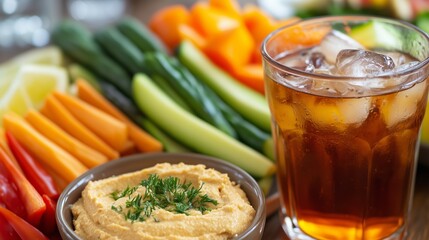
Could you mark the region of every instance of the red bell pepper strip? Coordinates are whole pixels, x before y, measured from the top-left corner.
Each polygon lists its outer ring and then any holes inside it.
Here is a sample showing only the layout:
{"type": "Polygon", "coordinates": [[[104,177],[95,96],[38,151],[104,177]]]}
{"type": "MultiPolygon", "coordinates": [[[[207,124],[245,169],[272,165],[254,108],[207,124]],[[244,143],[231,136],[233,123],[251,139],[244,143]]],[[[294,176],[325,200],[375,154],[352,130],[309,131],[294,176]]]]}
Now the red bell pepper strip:
{"type": "MultiPolygon", "coordinates": [[[[0,216],[0,239],[15,240],[22,240],[6,219],[2,216],[0,216]]],[[[0,207],[2,207],[1,205],[0,203],[0,207]]]]}
{"type": "MultiPolygon", "coordinates": [[[[0,215],[0,239],[17,240],[21,240],[19,236],[8,222],[4,217],[0,215]]],[[[5,204],[1,198],[0,199],[0,207],[2,207],[6,208],[5,204]]]]}
{"type": "Polygon", "coordinates": [[[16,139],[11,133],[7,132],[6,133],[7,142],[13,154],[17,160],[29,182],[33,185],[40,195],[46,194],[46,195],[55,200],[59,198],[59,193],[52,178],[41,165],[41,164],[34,159],[28,152],[16,139]]]}
{"type": "Polygon", "coordinates": [[[9,181],[9,175],[5,170],[2,164],[0,164],[0,202],[7,208],[19,216],[23,218],[27,217],[26,216],[26,211],[16,189],[17,189],[14,183],[9,181]]]}
{"type": "Polygon", "coordinates": [[[57,229],[55,214],[56,208],[56,202],[52,200],[49,196],[45,195],[42,195],[43,201],[45,202],[46,206],[46,210],[42,218],[39,228],[42,232],[48,236],[51,236],[57,229]]]}
{"type": "Polygon", "coordinates": [[[3,216],[21,238],[21,239],[42,240],[48,240],[48,238],[42,233],[37,229],[27,222],[10,211],[5,208],[1,207],[0,208],[0,215],[3,216]]]}
{"type": "Polygon", "coordinates": [[[0,148],[0,162],[5,168],[9,172],[12,179],[8,179],[14,182],[18,189],[19,195],[23,203],[26,210],[27,214],[26,220],[34,226],[38,226],[41,218],[46,209],[46,206],[42,198],[35,188],[31,184],[25,177],[22,172],[19,171],[5,152],[0,148]]]}

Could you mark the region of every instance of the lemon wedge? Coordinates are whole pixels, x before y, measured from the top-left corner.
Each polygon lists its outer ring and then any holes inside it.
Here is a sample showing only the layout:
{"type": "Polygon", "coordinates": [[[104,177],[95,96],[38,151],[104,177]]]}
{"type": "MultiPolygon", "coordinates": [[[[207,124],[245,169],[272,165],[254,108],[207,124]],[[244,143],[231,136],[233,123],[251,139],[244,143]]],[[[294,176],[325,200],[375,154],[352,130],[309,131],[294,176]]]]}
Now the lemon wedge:
{"type": "Polygon", "coordinates": [[[51,45],[50,47],[46,47],[32,50],[25,52],[0,65],[0,97],[1,99],[8,90],[16,76],[21,66],[27,64],[38,64],[60,66],[63,62],[63,56],[60,49],[51,45]]]}
{"type": "Polygon", "coordinates": [[[15,79],[14,78],[9,87],[0,101],[0,114],[1,114],[11,111],[21,115],[25,114],[30,109],[37,109],[41,107],[45,98],[52,92],[56,90],[57,91],[65,92],[68,87],[68,76],[65,69],[57,66],[41,65],[23,65],[20,69],[15,79]]]}

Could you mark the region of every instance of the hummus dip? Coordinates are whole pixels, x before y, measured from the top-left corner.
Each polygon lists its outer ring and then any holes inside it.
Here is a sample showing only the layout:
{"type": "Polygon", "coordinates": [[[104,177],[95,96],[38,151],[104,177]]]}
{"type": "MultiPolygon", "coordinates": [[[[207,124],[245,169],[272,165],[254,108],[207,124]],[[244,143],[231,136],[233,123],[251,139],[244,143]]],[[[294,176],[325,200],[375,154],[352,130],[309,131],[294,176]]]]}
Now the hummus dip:
{"type": "Polygon", "coordinates": [[[208,169],[203,165],[187,165],[182,163],[173,165],[168,163],[164,163],[142,170],[88,183],[82,194],[82,196],[71,208],[74,219],[75,232],[83,239],[128,239],[132,240],[141,239],[229,239],[242,232],[250,225],[255,215],[255,210],[250,204],[244,192],[240,186],[229,180],[228,176],[213,169],[208,169]],[[133,221],[126,217],[126,199],[135,199],[136,194],[145,195],[145,187],[141,186],[142,180],[146,179],[155,174],[162,179],[170,177],[178,178],[181,182],[190,183],[196,189],[200,189],[200,193],[216,201],[209,203],[207,212],[191,208],[184,213],[178,213],[173,211],[155,207],[148,218],[133,221]],[[117,199],[111,193],[117,193],[135,186],[139,186],[130,196],[117,199]]]}

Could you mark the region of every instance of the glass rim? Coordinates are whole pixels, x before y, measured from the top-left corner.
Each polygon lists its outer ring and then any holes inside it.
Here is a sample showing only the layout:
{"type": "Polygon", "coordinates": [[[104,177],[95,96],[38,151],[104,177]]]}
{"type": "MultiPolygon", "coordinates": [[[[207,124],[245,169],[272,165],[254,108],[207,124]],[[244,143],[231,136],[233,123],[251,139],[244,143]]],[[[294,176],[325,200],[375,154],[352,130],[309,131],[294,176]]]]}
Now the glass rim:
{"type": "Polygon", "coordinates": [[[307,72],[281,64],[268,53],[268,42],[275,36],[285,29],[304,23],[316,23],[324,21],[327,22],[341,21],[364,20],[368,21],[371,20],[376,20],[385,22],[389,22],[396,25],[401,25],[414,31],[423,36],[428,43],[429,47],[429,34],[412,24],[406,21],[386,18],[373,16],[355,15],[343,15],[339,16],[322,16],[298,20],[277,29],[266,36],[261,45],[261,53],[263,58],[270,64],[278,69],[300,77],[307,77],[315,79],[332,80],[336,80],[340,81],[343,80],[347,81],[354,80],[377,80],[390,79],[393,77],[399,77],[412,74],[429,64],[429,56],[415,65],[409,68],[403,70],[384,73],[379,75],[358,77],[354,76],[344,76],[321,74],[307,72]]]}

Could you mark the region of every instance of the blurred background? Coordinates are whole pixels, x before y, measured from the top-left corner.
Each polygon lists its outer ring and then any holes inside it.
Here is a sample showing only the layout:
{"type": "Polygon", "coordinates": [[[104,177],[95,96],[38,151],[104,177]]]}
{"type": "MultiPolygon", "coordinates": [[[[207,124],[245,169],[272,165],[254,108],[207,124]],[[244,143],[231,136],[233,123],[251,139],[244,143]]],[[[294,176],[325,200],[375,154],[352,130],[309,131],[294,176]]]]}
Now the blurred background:
{"type": "MultiPolygon", "coordinates": [[[[183,0],[179,1],[169,0],[44,0],[0,0],[0,62],[5,60],[18,53],[32,47],[39,47],[49,44],[49,33],[58,22],[65,18],[72,18],[83,23],[93,30],[99,29],[116,21],[125,15],[133,15],[145,22],[153,12],[165,5],[178,3],[191,5],[196,0],[183,0]]],[[[258,4],[261,8],[274,17],[280,19],[296,16],[303,18],[325,15],[358,14],[376,15],[397,18],[408,21],[418,25],[425,30],[429,32],[429,0],[240,0],[240,5],[251,4],[258,4]]]]}

